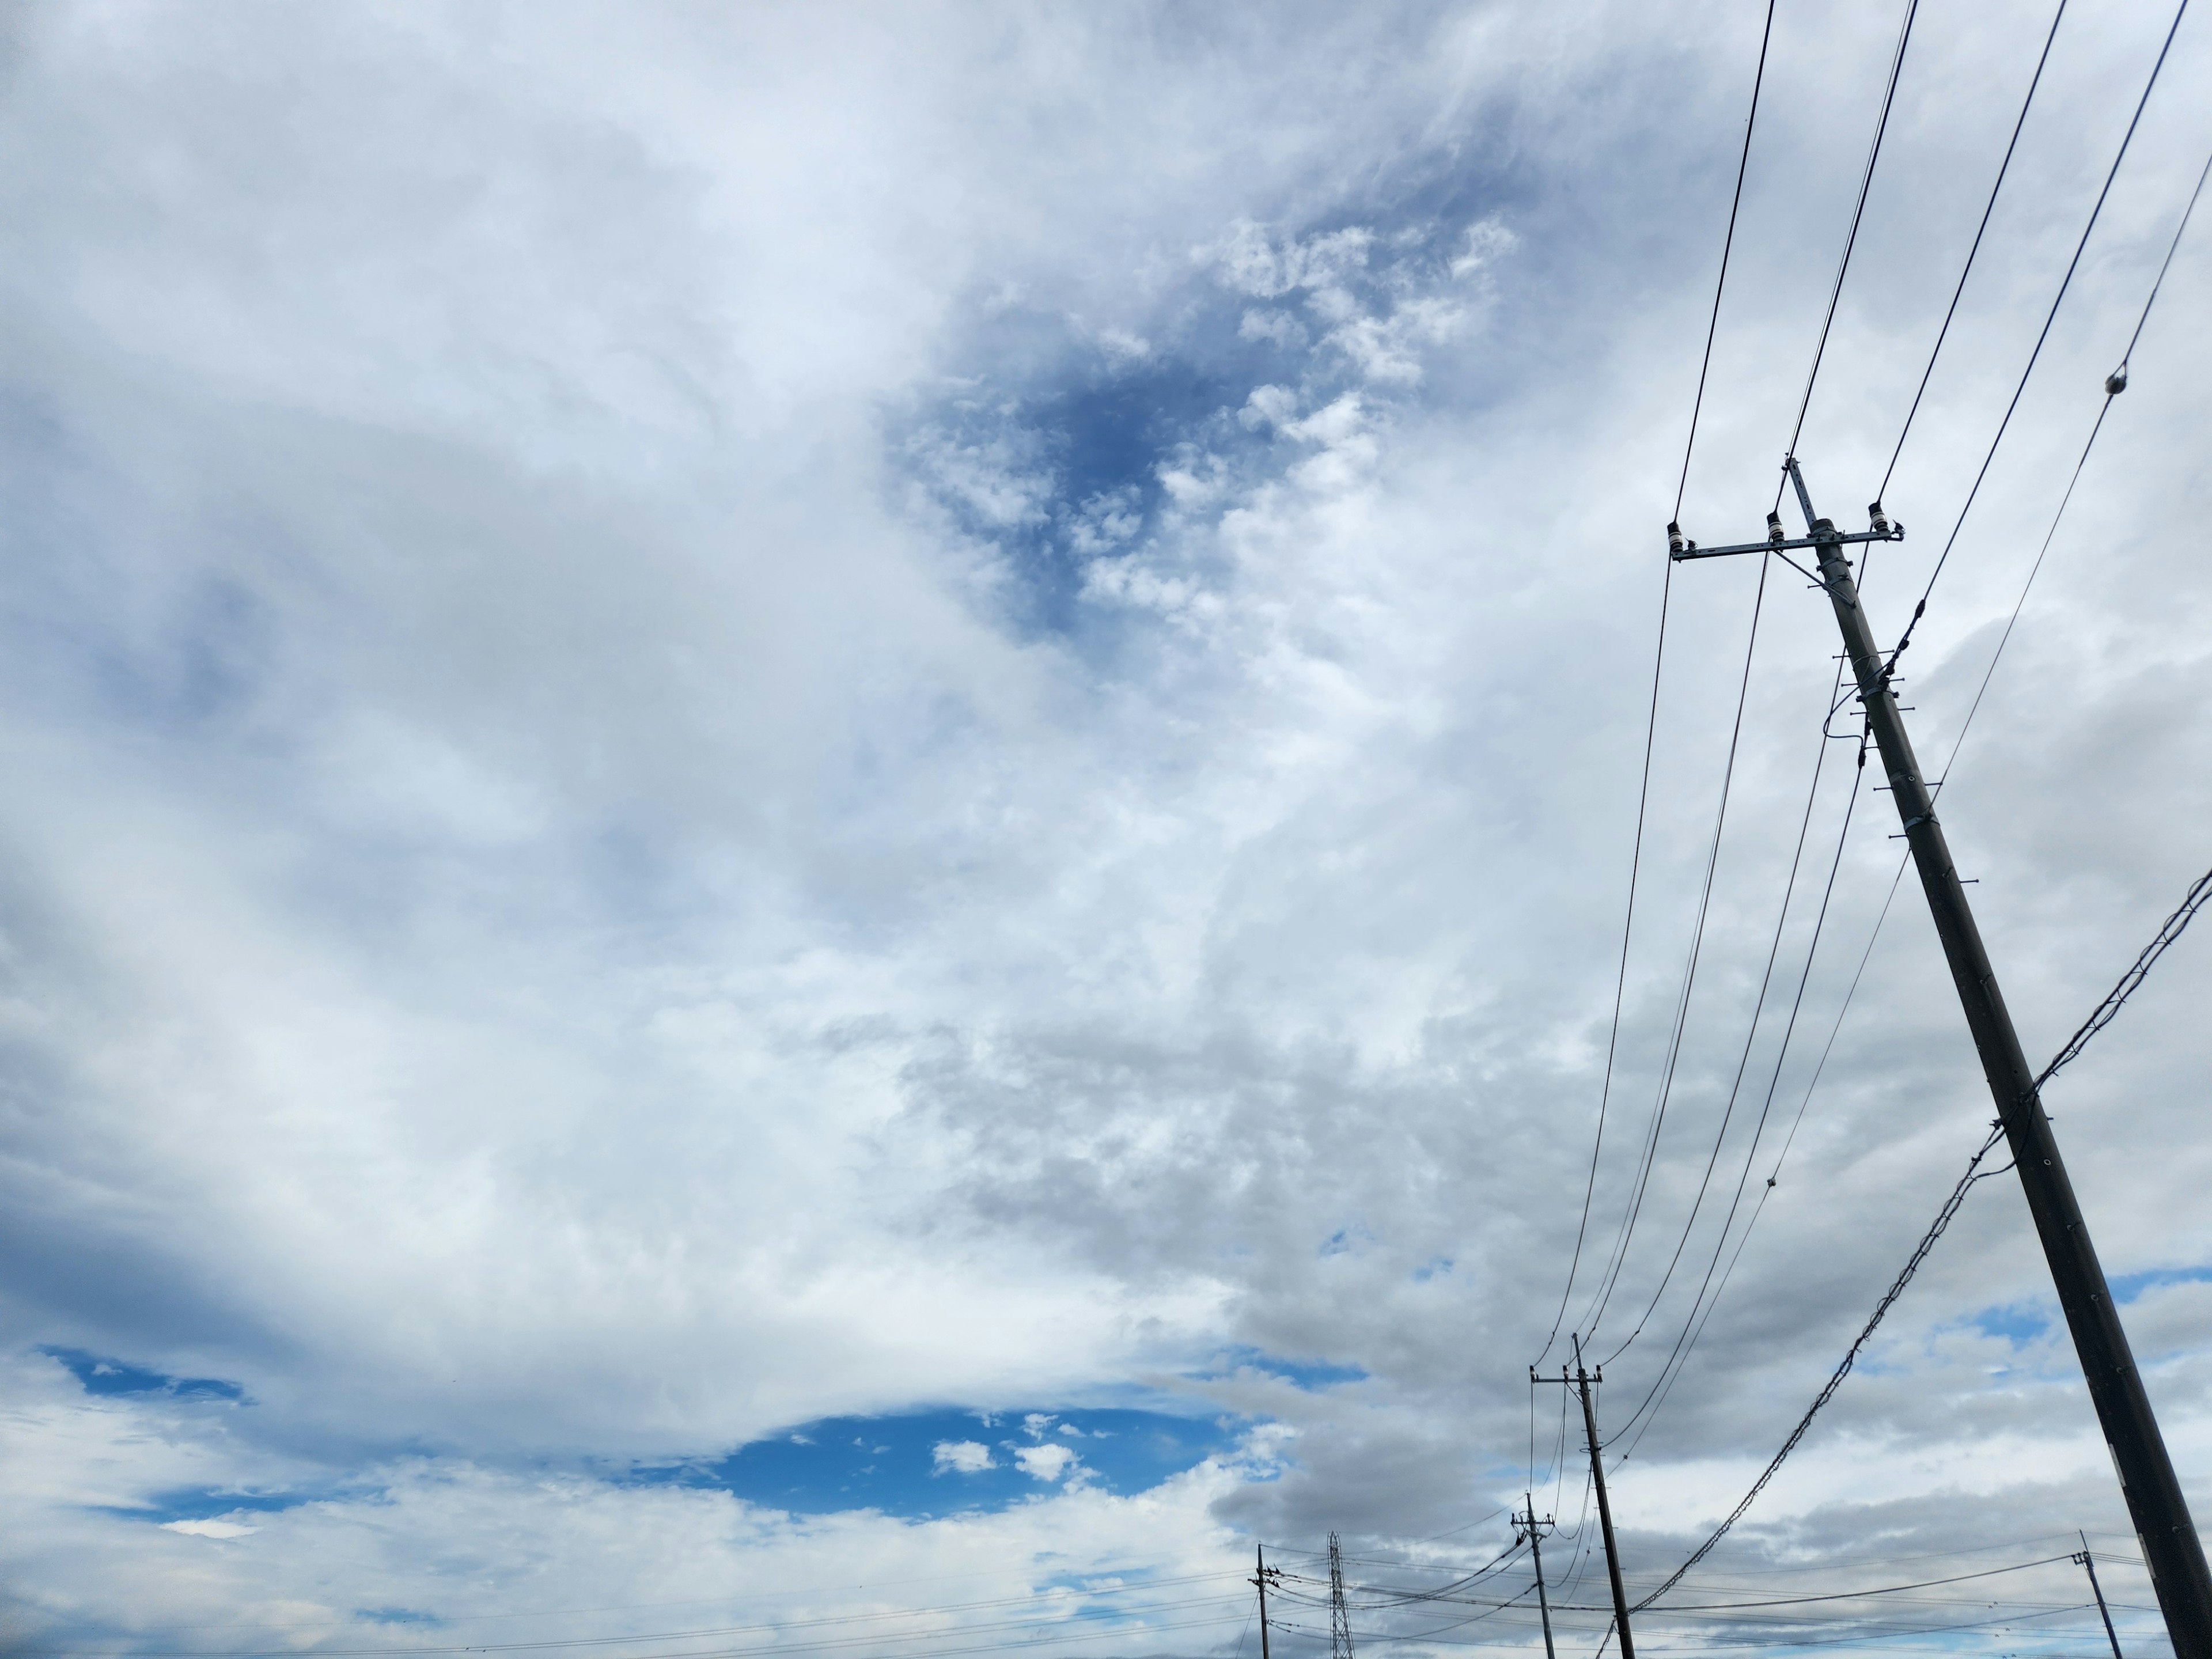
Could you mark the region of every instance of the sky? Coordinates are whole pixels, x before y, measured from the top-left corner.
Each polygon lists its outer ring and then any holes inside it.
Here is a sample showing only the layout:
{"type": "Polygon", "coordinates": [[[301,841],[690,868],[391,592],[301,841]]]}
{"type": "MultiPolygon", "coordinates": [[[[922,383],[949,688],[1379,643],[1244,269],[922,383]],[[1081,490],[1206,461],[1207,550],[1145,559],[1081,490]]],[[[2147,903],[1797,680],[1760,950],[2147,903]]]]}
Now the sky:
{"type": "MultiPolygon", "coordinates": [[[[1766,9],[1756,4],[165,5],[15,4],[1,21],[0,408],[0,1641],[15,1654],[380,1653],[583,1641],[625,1655],[1255,1652],[1253,1550],[1284,1566],[1273,1636],[1291,1658],[1326,1650],[1326,1540],[1341,1535],[1364,1643],[1542,1650],[1507,1509],[1533,1493],[1565,1650],[1604,1635],[1586,1462],[1553,1375],[1585,1334],[1630,1583],[1655,1588],[1735,1504],[1826,1381],[1978,1146],[1991,1109],[1929,921],[1851,734],[1823,738],[1838,646],[1826,599],[1779,562],[1666,563],[1667,520],[1711,545],[1760,535],[1844,249],[1904,7],[1778,3],[1695,442],[1683,461],[1766,9]],[[1455,1603],[1403,1600],[1506,1558],[1455,1603]]],[[[2212,20],[2186,15],[1984,484],[1960,516],[2173,17],[2163,4],[2072,0],[1910,434],[1881,484],[2045,41],[2048,5],[1927,2],[1913,29],[1796,450],[1818,509],[1855,529],[1876,491],[1908,533],[1860,568],[1878,635],[1899,631],[1958,526],[1906,662],[1906,713],[2030,1059],[2055,1052],[2212,860],[2212,588],[2204,578],[2212,219],[2188,230],[2033,586],[2022,591],[2212,141],[2212,20]]],[[[2131,1653],[2164,1641],[2021,1194],[2008,1176],[1980,1183],[1790,1462],[1639,1640],[1655,1653],[1737,1646],[2088,1653],[2084,1536],[2131,1653]],[[1717,1614],[1709,1607],[1993,1574],[1868,1599],[1717,1614]]],[[[2187,1494],[2212,1515],[2212,1145],[2203,1130],[2212,938],[2190,933],[2046,1098],[2187,1494]]]]}

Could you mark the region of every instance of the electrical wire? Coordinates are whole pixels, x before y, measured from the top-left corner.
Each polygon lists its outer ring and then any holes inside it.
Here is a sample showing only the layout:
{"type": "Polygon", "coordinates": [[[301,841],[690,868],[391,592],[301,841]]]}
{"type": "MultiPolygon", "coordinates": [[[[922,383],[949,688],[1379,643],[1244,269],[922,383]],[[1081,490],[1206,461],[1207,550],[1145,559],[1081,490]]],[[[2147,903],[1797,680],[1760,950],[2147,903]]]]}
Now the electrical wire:
{"type": "MultiPolygon", "coordinates": [[[[1655,664],[1651,716],[1648,724],[1629,895],[1598,1125],[1583,1208],[1567,1281],[1553,1324],[1534,1364],[1543,1364],[1555,1341],[1572,1294],[1592,1204],[1619,1036],[1642,839],[1645,819],[1661,664],[1655,664]]],[[[1759,104],[1776,9],[1775,0],[1768,0],[1750,105],[1704,349],[1680,476],[1674,518],[1680,519],[1705,390],[1759,104]]],[[[1662,598],[1659,657],[1663,660],[1667,595],[1670,592],[1672,563],[1669,560],[1662,598]]]]}
{"type": "Polygon", "coordinates": [[[1878,501],[1887,495],[1887,487],[1945,341],[1984,235],[2049,57],[2068,0],[2060,0],[1988,199],[1936,341],[1875,496],[1878,501]]]}
{"type": "MultiPolygon", "coordinates": [[[[1796,453],[1855,246],[1893,102],[1919,0],[1909,0],[1894,51],[1876,129],[1866,161],[1846,242],[1840,258],[1787,453],[1796,453]]],[[[1774,504],[1778,510],[1784,483],[1778,483],[1774,504]]]]}
{"type": "Polygon", "coordinates": [[[1662,579],[1662,593],[1632,851],[1628,896],[1598,1119],[1583,1206],[1567,1280],[1547,1341],[1531,1366],[1542,1364],[1555,1342],[1573,1291],[1588,1228],[1607,1115],[1625,997],[1626,977],[1647,811],[1674,562],[1670,558],[1662,579]]]}
{"type": "Polygon", "coordinates": [[[2027,599],[2045,562],[2114,399],[2126,386],[2133,351],[2138,344],[2166,273],[2212,170],[2212,155],[2209,156],[2185,207],[2121,362],[2106,382],[2106,396],[2060,501],[1969,708],[1954,745],[1954,761],[1977,714],[2021,613],[2027,599]]]}
{"type": "MultiPolygon", "coordinates": [[[[1876,130],[1867,157],[1846,241],[1838,265],[1789,447],[1789,453],[1795,453],[1824,356],[1826,346],[1853,252],[1893,103],[1919,1],[1909,0],[1893,55],[1876,130]]],[[[1679,1060],[1683,1028],[1687,1014],[1692,982],[1694,978],[1698,952],[1701,949],[1706,907],[1709,902],[1713,865],[1709,860],[1705,896],[1701,899],[1697,931],[1662,1081],[1660,1102],[1655,1110],[1653,1124],[1632,1202],[1629,1217],[1623,1228],[1600,1296],[1585,1322],[1586,1334],[1594,1334],[1619,1279],[1641,1208],[1656,1155],[1658,1139],[1679,1060]]],[[[1615,1358],[1636,1340],[1670,1279],[1686,1243],[1718,1157],[1721,1142],[1717,1138],[1712,1158],[1670,1263],[1644,1316],[1611,1357],[1615,1358]]],[[[1720,1137],[1724,1139],[1729,1117],[1732,1114],[1735,1097],[1733,1090],[1729,1107],[1723,1116],[1720,1137]]],[[[1712,858],[1717,860],[1720,832],[1717,823],[1712,858]]],[[[1755,1040],[1759,1015],[1754,1012],[1752,1036],[1755,1040]]],[[[1722,813],[1725,814],[1727,786],[1724,781],[1722,813]]],[[[1683,479],[1686,486],[1688,455],[1686,452],[1683,479]]],[[[1786,921],[1789,895],[1785,892],[1784,915],[1786,921]]],[[[1761,583],[1762,595],[1765,572],[1762,560],[1761,583]]],[[[1778,926],[1775,947],[1778,951],[1780,930],[1778,926]]],[[[1776,501],[1778,507],[1781,485],[1778,486],[1776,501]]],[[[1760,1002],[1763,1010],[1765,985],[1763,981],[1760,1002]]],[[[1749,1043],[1747,1040],[1745,1060],[1747,1065],[1749,1043]]],[[[1734,752],[1732,743],[1730,758],[1732,772],[1734,752]]],[[[1717,294],[1715,313],[1717,321],[1718,298],[1717,294]]],[[[1795,863],[1793,860],[1792,883],[1794,887],[1795,863]]]]}
{"type": "Polygon", "coordinates": [[[2212,175],[2212,155],[2208,160],[2192,191],[2170,244],[2120,366],[2124,374],[2148,319],[2165,277],[2203,189],[2208,175],[2212,175]]]}
{"type": "MultiPolygon", "coordinates": [[[[1696,1299],[1657,1381],[1632,1417],[1615,1433],[1615,1438],[1644,1418],[1622,1459],[1633,1450],[1688,1363],[1764,1207],[1765,1194],[1774,1188],[1775,1178],[1771,1176],[1729,1260],[1729,1269],[1709,1303],[1706,1297],[1732,1229],[1778,1087],[1830,908],[1863,775],[1868,745],[1863,733],[1850,788],[1801,974],[1753,1135],[1745,1153],[1742,1168],[1696,1299]]],[[[1816,766],[1814,789],[1817,792],[1820,769],[1816,766]]],[[[1811,799],[1809,795],[1805,823],[1809,823],[1811,799]]],[[[1806,826],[1801,823],[1801,849],[1806,826]]],[[[1824,758],[1827,749],[1824,741],[1820,752],[1824,758]]]]}
{"type": "MultiPolygon", "coordinates": [[[[1746,1036],[1705,1171],[1667,1268],[1631,1334],[1602,1364],[1611,1364],[1640,1334],[1658,1306],[1683,1255],[1711,1182],[1755,1046],[1786,928],[1828,750],[1825,736],[1816,750],[1816,763],[1808,793],[1785,884],[1785,889],[1746,1036]]],[[[1715,1261],[1725,1244],[1728,1225],[1734,1221],[1734,1206],[1715,1246],[1715,1261]]],[[[1755,1154],[1758,1135],[1756,1132],[1746,1157],[1745,1174],[1747,1177],[1751,1157],[1755,1154]]],[[[1696,1317],[1697,1305],[1694,1302],[1684,1324],[1685,1334],[1696,1317]]],[[[1789,1036],[1785,1031],[1782,1053],[1786,1055],[1789,1036]]],[[[1839,662],[1836,675],[1839,685],[1843,668],[1839,662]]],[[[1705,1285],[1710,1285],[1712,1270],[1709,1267],[1705,1285]]],[[[1740,1199],[1743,1183],[1740,1179],[1736,1195],[1740,1199]]],[[[1679,1352],[1681,1338],[1678,1335],[1674,1350],[1679,1352]]],[[[1770,1088],[1766,1105],[1771,1106],[1771,1091],[1770,1088]]],[[[1761,1112],[1760,1128],[1764,1127],[1765,1112],[1761,1112]]],[[[1810,957],[1808,953],[1806,972],[1809,973],[1810,957]]],[[[1802,1003],[1802,980],[1798,995],[1802,1003]]],[[[1794,1028],[1795,1007],[1790,1025],[1794,1028]]]]}
{"type": "Polygon", "coordinates": [[[1738,753],[1769,566],[1762,558],[1740,683],[1739,694],[1691,944],[1657,1098],[1629,1205],[1598,1294],[1583,1323],[1583,1334],[1594,1336],[1615,1286],[1638,1222],[1648,1188],[1680,1055],[1683,1036],[1701,953],[1738,753]]]}
{"type": "Polygon", "coordinates": [[[1967,518],[2024,392],[2136,131],[2190,1],[2181,0],[2161,48],[2009,402],[1907,626],[1883,665],[1882,676],[1887,680],[1906,648],[1967,518]]]}
{"type": "MultiPolygon", "coordinates": [[[[1865,1345],[1953,1219],[1974,1184],[2003,1170],[1977,1172],[1978,1164],[2003,1134],[2002,1123],[1994,1125],[1935,1220],[1831,1377],[1770,1464],[1727,1519],[1669,1578],[1637,1606],[1638,1612],[1670,1589],[1715,1547],[1751,1505],[1803,1436],[1814,1419],[1836,1392],[1865,1345]]],[[[2212,896],[2212,870],[2195,882],[2180,906],[2165,920],[2151,941],[2077,1031],[2039,1075],[2036,1088],[2078,1055],[2147,979],[2150,970],[2212,896]]]]}
{"type": "Polygon", "coordinates": [[[1679,521],[1717,331],[1717,322],[1739,214],[1775,13],[1775,0],[1768,0],[1751,102],[1712,306],[1686,445],[1673,518],[1679,521]]]}
{"type": "Polygon", "coordinates": [[[2090,1041],[2110,1023],[2148,976],[2150,970],[2212,896],[2212,871],[2209,871],[2191,886],[2180,906],[2168,916],[2151,941],[2089,1017],[2037,1078],[2033,1087],[2039,1091],[2054,1073],[2079,1056],[2090,1041]]]}
{"type": "Polygon", "coordinates": [[[1904,1291],[1977,1182],[1998,1171],[1978,1172],[1980,1163],[2002,1136],[2001,1126],[1992,1129],[1903,1268],[1881,1300],[1843,1359],[1779,1450],[1728,1517],[1668,1579],[1639,1602],[1634,1610],[1640,1611],[1662,1597],[1710,1553],[1751,1506],[1802,1438],[1815,1417],[1833,1396],[1892,1305],[1904,1291]]]}

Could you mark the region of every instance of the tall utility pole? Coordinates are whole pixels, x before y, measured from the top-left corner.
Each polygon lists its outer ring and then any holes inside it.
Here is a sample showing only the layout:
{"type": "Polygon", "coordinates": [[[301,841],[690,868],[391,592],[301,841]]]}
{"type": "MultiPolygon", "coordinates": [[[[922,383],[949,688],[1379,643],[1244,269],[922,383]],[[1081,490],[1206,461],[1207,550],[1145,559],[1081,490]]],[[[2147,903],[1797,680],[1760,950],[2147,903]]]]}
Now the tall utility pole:
{"type": "Polygon", "coordinates": [[[1353,1659],[1353,1643],[1350,1627],[1342,1575],[1339,1535],[1333,1531],[1329,1535],[1328,1546],[1331,1632],[1331,1659],[1353,1659]]]}
{"type": "Polygon", "coordinates": [[[1523,1492],[1527,1508],[1524,1513],[1512,1517],[1516,1531],[1516,1541],[1526,1540],[1531,1549],[1547,1659],[1556,1659],[1548,1609],[1547,1592],[1540,1558],[1540,1542],[1542,1536],[1554,1528],[1555,1522],[1548,1516],[1540,1522],[1534,1515],[1532,1494],[1523,1492]]]}
{"type": "MultiPolygon", "coordinates": [[[[1540,1379],[1574,1387],[1578,1391],[1586,1427],[1587,1441],[1615,1613],[1615,1626],[1620,1636],[1621,1659],[1635,1659],[1629,1620],[1629,1612],[1616,1546],[1590,1387],[1593,1378],[1584,1368],[1577,1334],[1574,1337],[1575,1368],[1571,1382],[1564,1365],[1559,1379],[1540,1379]]],[[[1532,1366],[1530,1373],[1532,1382],[1538,1380],[1532,1366]]],[[[1602,1382],[1601,1366],[1595,1380],[1602,1382]]],[[[1548,1615],[1546,1619],[1548,1643],[1548,1615]]]]}
{"type": "Polygon", "coordinates": [[[2085,1532],[2081,1532],[2083,1550],[2073,1557],[2074,1561],[2085,1568],[2115,1659],[2124,1659],[2094,1570],[2092,1555],[2087,1542],[2085,1532]]]}
{"type": "Polygon", "coordinates": [[[2212,1575],[2043,1108],[2037,1085],[1996,980],[1891,688],[1893,662],[1885,662],[1858,599],[1844,544],[1901,538],[1875,501],[1869,532],[1843,533],[1815,514],[1795,456],[1784,462],[1808,527],[1806,538],[1787,538],[1778,514],[1769,513],[1767,541],[1705,550],[1668,528],[1670,557],[1680,559],[1804,548],[1814,550],[1907,839],[2134,1522],[2178,1659],[2212,1659],[2212,1575]]]}
{"type": "Polygon", "coordinates": [[[1269,1634],[1266,1598],[1266,1593],[1271,1572],[1264,1565],[1264,1547],[1255,1543],[1255,1577],[1250,1582],[1256,1587],[1258,1593],[1258,1610],[1261,1644],[1261,1659],[1269,1659],[1269,1634]]]}

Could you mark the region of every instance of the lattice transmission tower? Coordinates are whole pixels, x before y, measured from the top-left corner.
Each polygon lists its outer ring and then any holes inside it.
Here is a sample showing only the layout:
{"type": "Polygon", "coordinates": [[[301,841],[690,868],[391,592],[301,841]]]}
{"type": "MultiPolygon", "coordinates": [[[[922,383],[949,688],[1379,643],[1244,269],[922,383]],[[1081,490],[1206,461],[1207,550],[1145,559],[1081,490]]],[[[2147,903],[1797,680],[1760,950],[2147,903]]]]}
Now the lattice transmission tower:
{"type": "Polygon", "coordinates": [[[1339,1536],[1332,1531],[1328,1542],[1330,1593],[1330,1659],[1353,1659],[1353,1641],[1350,1626],[1345,1593],[1339,1536]]]}

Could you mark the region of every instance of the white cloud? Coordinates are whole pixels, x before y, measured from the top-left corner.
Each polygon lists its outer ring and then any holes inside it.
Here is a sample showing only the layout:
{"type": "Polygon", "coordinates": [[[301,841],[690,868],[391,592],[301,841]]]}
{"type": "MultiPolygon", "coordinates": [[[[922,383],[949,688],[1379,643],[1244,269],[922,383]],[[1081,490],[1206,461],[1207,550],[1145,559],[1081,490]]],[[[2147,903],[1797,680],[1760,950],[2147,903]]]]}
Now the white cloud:
{"type": "Polygon", "coordinates": [[[1050,1483],[1060,1480],[1079,1460],[1073,1449],[1056,1443],[1048,1442],[1035,1445],[1019,1446],[1013,1449],[1014,1459],[1024,1473],[1038,1480],[1050,1483]]]}
{"type": "Polygon", "coordinates": [[[258,1528],[218,1519],[191,1519],[159,1523],[162,1529],[184,1534],[220,1540],[230,1540],[249,1535],[259,1531],[258,1528]]]}
{"type": "Polygon", "coordinates": [[[1249,340],[1267,340],[1286,349],[1296,349],[1307,343],[1310,337],[1306,329],[1291,313],[1279,310],[1248,310],[1243,313],[1239,327],[1239,337],[1249,340]]]}
{"type": "Polygon", "coordinates": [[[964,1474],[972,1474],[996,1467],[988,1446],[975,1441],[938,1442],[933,1449],[933,1473],[942,1474],[950,1471],[964,1474]]]}

